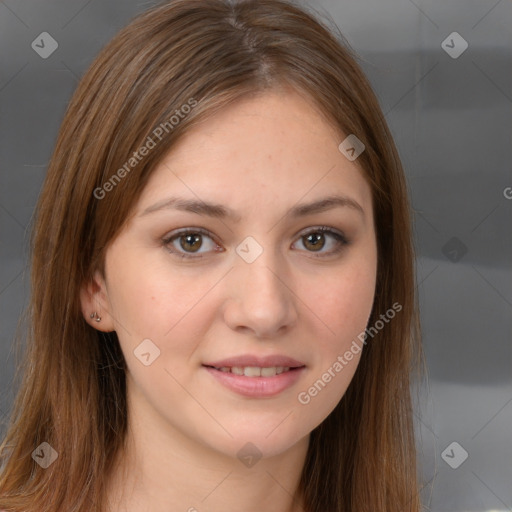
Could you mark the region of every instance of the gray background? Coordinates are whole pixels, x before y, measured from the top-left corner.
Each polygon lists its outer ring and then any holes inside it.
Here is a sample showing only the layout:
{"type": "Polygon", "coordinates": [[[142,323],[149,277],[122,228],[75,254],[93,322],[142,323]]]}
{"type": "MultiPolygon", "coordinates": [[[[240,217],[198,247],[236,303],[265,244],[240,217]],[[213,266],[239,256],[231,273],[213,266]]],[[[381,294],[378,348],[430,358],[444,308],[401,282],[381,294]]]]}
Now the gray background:
{"type": "MultiPolygon", "coordinates": [[[[428,380],[421,388],[415,412],[424,484],[422,499],[431,511],[512,511],[512,272],[512,12],[511,0],[453,0],[440,2],[414,0],[325,0],[308,3],[333,19],[363,60],[363,67],[375,89],[398,146],[407,174],[415,215],[418,281],[428,380]],[[459,58],[452,58],[441,45],[452,32],[458,32],[469,45],[459,58]],[[453,470],[460,461],[465,449],[468,459],[453,470]]],[[[13,402],[14,349],[13,342],[15,328],[28,297],[28,228],[65,107],[80,77],[104,44],[135,15],[151,6],[152,2],[83,0],[51,1],[0,1],[0,303],[1,313],[0,348],[0,414],[4,422],[13,402]],[[58,42],[58,48],[49,58],[43,60],[30,45],[45,30],[58,42]]],[[[448,38],[447,44],[459,48],[459,43],[448,38]]]]}

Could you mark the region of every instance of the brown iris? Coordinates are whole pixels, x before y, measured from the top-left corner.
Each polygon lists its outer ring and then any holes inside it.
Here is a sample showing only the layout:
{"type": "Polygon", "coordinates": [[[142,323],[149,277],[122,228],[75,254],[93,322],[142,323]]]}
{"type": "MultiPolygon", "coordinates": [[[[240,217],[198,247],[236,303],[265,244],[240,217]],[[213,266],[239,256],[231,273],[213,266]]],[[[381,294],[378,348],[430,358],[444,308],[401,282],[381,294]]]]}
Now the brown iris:
{"type": "Polygon", "coordinates": [[[185,250],[192,249],[191,252],[195,252],[201,247],[202,243],[201,234],[194,233],[190,234],[184,235],[180,237],[180,243],[181,247],[185,250]],[[187,246],[184,245],[183,240],[187,240],[186,241],[187,246]]]}
{"type": "Polygon", "coordinates": [[[312,250],[315,251],[321,250],[324,247],[325,243],[325,239],[323,234],[321,233],[312,233],[303,237],[305,241],[304,244],[309,250],[308,244],[311,244],[312,250]]]}

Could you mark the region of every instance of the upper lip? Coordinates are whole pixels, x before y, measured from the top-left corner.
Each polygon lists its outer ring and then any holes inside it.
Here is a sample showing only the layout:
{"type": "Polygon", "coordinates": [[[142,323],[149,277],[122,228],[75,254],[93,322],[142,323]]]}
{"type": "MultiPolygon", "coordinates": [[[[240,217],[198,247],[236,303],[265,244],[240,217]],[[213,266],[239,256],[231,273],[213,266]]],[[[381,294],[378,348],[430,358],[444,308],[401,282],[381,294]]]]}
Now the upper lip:
{"type": "Polygon", "coordinates": [[[291,367],[289,368],[297,367],[301,367],[305,366],[304,363],[290,357],[279,355],[259,356],[247,354],[245,355],[235,356],[221,360],[205,363],[204,366],[212,366],[217,368],[228,367],[291,367]]]}

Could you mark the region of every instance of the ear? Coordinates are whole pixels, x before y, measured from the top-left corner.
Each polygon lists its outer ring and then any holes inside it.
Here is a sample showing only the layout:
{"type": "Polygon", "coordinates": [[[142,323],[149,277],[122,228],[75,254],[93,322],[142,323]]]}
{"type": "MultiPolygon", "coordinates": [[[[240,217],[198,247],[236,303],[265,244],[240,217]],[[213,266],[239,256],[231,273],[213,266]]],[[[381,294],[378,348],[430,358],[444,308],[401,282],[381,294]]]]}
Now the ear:
{"type": "Polygon", "coordinates": [[[92,280],[83,283],[80,289],[80,298],[82,313],[86,321],[93,327],[98,330],[105,332],[110,332],[115,330],[113,319],[109,312],[111,309],[104,277],[103,277],[99,271],[96,271],[92,280]]]}

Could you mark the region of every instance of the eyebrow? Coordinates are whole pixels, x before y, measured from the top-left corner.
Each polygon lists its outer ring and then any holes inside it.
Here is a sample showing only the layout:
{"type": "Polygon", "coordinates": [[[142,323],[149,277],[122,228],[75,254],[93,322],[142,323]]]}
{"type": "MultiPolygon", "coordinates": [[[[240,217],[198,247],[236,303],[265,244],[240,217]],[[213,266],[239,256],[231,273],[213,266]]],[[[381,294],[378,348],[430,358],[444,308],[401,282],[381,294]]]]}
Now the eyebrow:
{"type": "MultiPolygon", "coordinates": [[[[143,216],[158,211],[169,209],[174,209],[222,219],[228,218],[235,222],[240,222],[241,216],[231,209],[223,205],[199,200],[194,200],[177,197],[171,197],[160,201],[146,208],[139,216],[143,216]]],[[[353,199],[349,197],[341,195],[331,195],[324,198],[308,203],[297,205],[290,209],[288,213],[291,217],[301,217],[322,212],[338,207],[347,207],[359,212],[364,217],[364,211],[360,204],[353,199]]]]}

